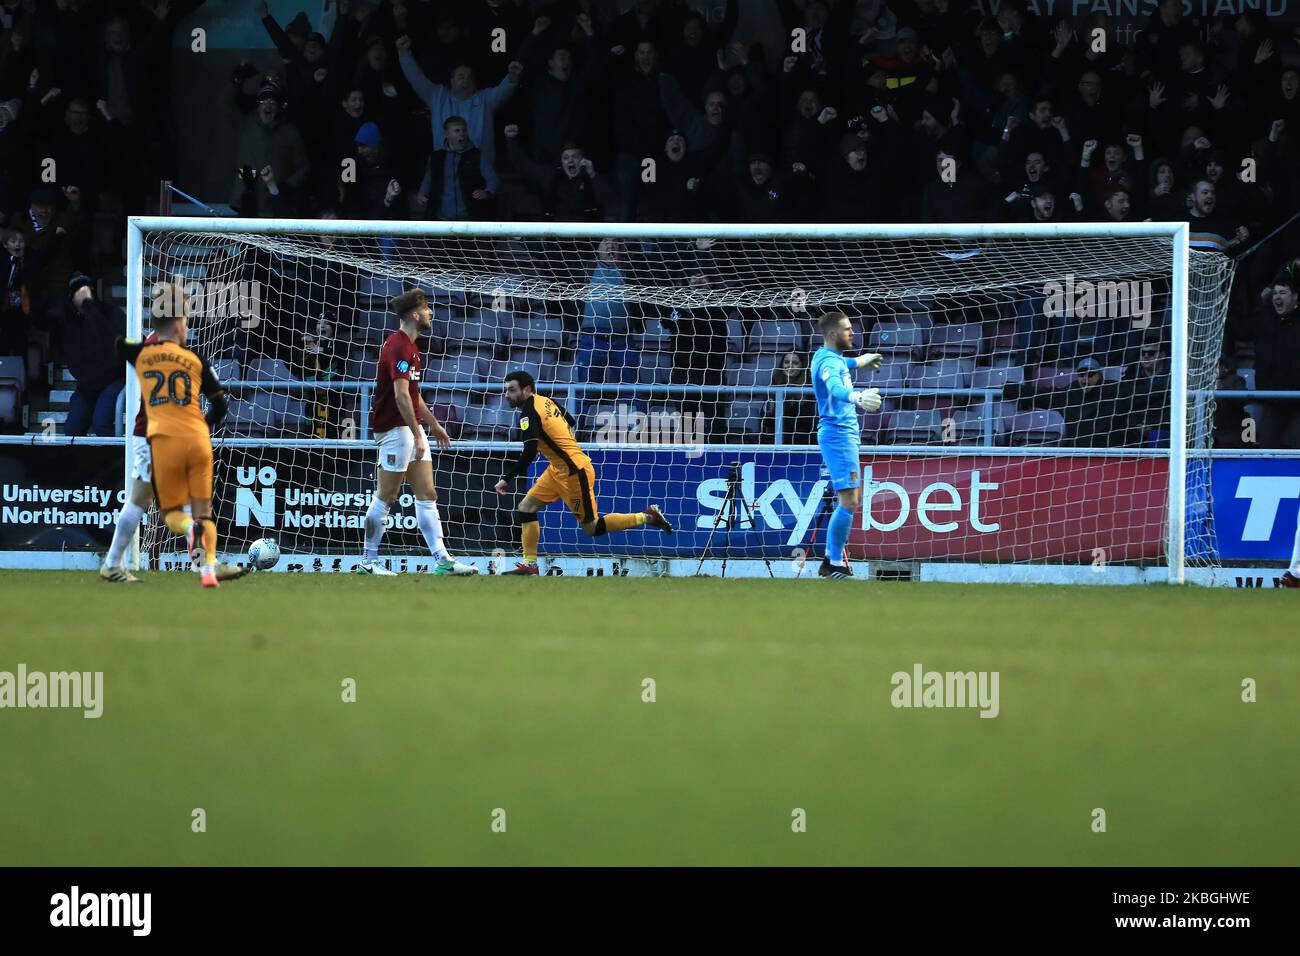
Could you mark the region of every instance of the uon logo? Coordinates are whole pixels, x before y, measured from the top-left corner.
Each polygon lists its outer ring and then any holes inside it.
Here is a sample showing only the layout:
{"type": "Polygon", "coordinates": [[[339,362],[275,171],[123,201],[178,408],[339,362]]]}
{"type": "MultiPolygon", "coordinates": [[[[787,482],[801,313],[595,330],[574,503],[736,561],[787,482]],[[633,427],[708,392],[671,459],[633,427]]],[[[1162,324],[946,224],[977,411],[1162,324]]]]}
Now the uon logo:
{"type": "Polygon", "coordinates": [[[236,526],[248,526],[253,519],[260,527],[276,527],[276,497],[275,484],[278,476],[274,467],[266,466],[257,469],[240,465],[236,470],[236,478],[239,486],[236,492],[235,504],[236,508],[235,522],[236,526]]]}

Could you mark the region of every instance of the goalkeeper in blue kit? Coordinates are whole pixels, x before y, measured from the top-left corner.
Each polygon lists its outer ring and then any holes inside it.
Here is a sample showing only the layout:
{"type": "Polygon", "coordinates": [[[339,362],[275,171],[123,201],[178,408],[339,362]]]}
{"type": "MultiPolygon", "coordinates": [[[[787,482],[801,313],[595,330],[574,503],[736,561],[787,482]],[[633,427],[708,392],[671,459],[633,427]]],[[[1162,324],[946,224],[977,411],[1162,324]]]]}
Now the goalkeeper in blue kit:
{"type": "Polygon", "coordinates": [[[819,570],[820,577],[841,579],[853,576],[844,551],[855,514],[861,503],[860,472],[860,431],[858,411],[877,412],[883,402],[876,388],[858,390],[853,387],[851,371],[858,368],[876,369],[881,365],[882,356],[873,352],[848,359],[843,353],[853,348],[854,332],[849,318],[843,312],[828,312],[819,319],[818,326],[824,341],[812,359],[811,377],[819,415],[818,444],[839,502],[828,524],[825,557],[819,570]]]}

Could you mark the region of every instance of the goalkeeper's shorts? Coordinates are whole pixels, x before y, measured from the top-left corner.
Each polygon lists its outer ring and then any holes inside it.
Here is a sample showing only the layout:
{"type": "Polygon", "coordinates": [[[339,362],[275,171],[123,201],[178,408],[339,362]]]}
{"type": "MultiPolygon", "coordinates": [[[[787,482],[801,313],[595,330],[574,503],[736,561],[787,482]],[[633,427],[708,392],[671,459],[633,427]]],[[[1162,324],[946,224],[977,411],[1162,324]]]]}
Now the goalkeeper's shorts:
{"type": "Polygon", "coordinates": [[[859,446],[861,441],[856,434],[842,436],[838,434],[819,431],[818,438],[818,445],[831,480],[833,489],[837,492],[847,489],[860,487],[861,466],[859,446]]]}

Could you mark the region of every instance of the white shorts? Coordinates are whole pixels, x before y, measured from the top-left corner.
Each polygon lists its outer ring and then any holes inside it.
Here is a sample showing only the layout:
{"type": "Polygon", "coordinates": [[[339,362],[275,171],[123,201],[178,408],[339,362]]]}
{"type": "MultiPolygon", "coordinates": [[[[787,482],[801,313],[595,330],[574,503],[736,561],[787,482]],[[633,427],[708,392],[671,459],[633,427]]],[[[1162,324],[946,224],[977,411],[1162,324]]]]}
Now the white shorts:
{"type": "Polygon", "coordinates": [[[151,483],[152,463],[151,447],[146,437],[132,436],[133,447],[131,471],[131,480],[139,480],[147,483],[151,483]]]}
{"type": "MultiPolygon", "coordinates": [[[[376,433],[376,442],[378,449],[378,466],[387,472],[404,473],[414,459],[415,436],[409,427],[402,426],[384,432],[376,433]]],[[[431,447],[426,437],[424,454],[420,461],[432,461],[431,447]]]]}

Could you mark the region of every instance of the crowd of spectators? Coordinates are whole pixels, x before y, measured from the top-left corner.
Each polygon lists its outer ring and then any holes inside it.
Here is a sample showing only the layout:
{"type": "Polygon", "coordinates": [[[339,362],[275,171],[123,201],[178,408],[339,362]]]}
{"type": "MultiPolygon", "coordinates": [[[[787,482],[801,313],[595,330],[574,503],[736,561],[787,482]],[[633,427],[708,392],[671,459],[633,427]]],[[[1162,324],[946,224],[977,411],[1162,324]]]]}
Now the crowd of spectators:
{"type": "MultiPolygon", "coordinates": [[[[1160,1],[1131,43],[1121,43],[1104,12],[1068,17],[1032,15],[1019,0],[1003,0],[992,18],[953,0],[784,0],[687,4],[684,0],[336,0],[337,15],[321,34],[303,13],[281,25],[262,3],[250,3],[275,49],[275,60],[240,63],[229,88],[242,116],[228,201],[241,215],[383,219],[767,222],[1029,222],[1186,220],[1197,248],[1242,258],[1225,341],[1230,366],[1249,365],[1255,340],[1256,385],[1291,381],[1300,361],[1287,294],[1300,244],[1288,218],[1300,205],[1300,41],[1257,11],[1211,18],[1187,17],[1179,0],[1160,1]]],[[[172,27],[203,0],[4,0],[5,32],[0,70],[0,197],[9,265],[2,323],[4,348],[58,348],[70,272],[101,266],[89,222],[103,208],[134,212],[175,153],[168,79],[172,27]],[[38,157],[58,157],[59,179],[42,184],[38,157]]],[[[1035,392],[1040,366],[1068,363],[1080,378],[1065,407],[1095,407],[1104,420],[1143,403],[1133,382],[1092,382],[1102,368],[1127,365],[1148,342],[1133,336],[1106,355],[1089,354],[1024,322],[1024,302],[998,318],[1018,320],[1026,382],[1019,409],[1055,408],[1062,399],[1035,392]]],[[[641,358],[627,346],[647,319],[595,296],[567,318],[579,381],[615,381],[641,358]]],[[[673,383],[722,384],[725,361],[708,358],[731,320],[751,325],[766,317],[697,311],[652,316],[670,336],[673,383]]],[[[1296,438],[1290,406],[1255,404],[1261,430],[1280,442],[1296,438]]],[[[587,275],[595,286],[624,282],[616,244],[602,243],[587,275]]],[[[320,341],[307,325],[280,336],[287,364],[306,368],[321,357],[300,344],[320,341]]],[[[1071,436],[1126,434],[1128,427],[1070,422],[1071,436]]],[[[800,432],[807,409],[794,400],[782,406],[800,432]]],[[[311,304],[301,321],[320,323],[322,310],[311,304]]],[[[781,366],[783,383],[807,373],[781,366]]],[[[939,309],[935,320],[973,318],[939,309]]],[[[691,282],[721,281],[703,270],[691,282]]]]}

